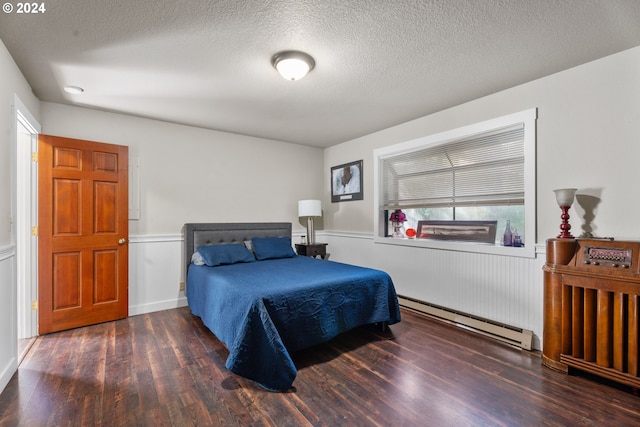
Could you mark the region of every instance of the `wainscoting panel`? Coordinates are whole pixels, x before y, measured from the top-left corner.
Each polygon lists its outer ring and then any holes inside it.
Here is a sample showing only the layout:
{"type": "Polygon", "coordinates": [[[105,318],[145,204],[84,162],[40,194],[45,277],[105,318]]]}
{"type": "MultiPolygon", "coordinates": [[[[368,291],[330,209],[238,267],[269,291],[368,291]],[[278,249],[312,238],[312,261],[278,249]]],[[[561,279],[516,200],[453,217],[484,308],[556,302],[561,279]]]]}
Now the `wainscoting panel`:
{"type": "MultiPolygon", "coordinates": [[[[145,235],[131,236],[129,243],[129,312],[130,316],[179,307],[187,305],[185,292],[180,290],[180,283],[185,280],[186,274],[183,259],[183,237],[181,233],[177,235],[145,235]]],[[[304,232],[294,232],[292,238],[293,242],[300,242],[300,237],[304,232]]]]}
{"type": "Polygon", "coordinates": [[[392,277],[398,294],[515,327],[531,330],[534,334],[533,347],[539,350],[542,335],[543,317],[543,282],[542,267],[544,263],[543,247],[538,250],[535,259],[452,251],[374,243],[372,237],[348,233],[329,232],[321,234],[319,241],[327,242],[331,260],[386,270],[392,277]]]}
{"type": "Polygon", "coordinates": [[[184,279],[182,256],[183,239],[181,235],[168,235],[166,236],[136,236],[130,238],[129,249],[129,315],[135,315],[179,307],[187,305],[185,294],[180,288],[180,284],[184,279]]]}
{"type": "Polygon", "coordinates": [[[0,391],[2,391],[9,381],[17,369],[18,364],[17,359],[17,290],[15,266],[15,246],[11,245],[6,247],[0,247],[0,294],[2,297],[0,299],[0,391]]]}

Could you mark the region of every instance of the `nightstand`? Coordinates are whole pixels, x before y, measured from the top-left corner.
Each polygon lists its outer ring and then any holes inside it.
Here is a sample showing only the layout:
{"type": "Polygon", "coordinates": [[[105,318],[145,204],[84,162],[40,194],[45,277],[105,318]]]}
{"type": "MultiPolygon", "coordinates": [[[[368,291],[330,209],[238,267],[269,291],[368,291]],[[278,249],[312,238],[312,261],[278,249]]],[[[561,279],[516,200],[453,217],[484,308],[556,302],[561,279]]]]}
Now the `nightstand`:
{"type": "Polygon", "coordinates": [[[312,244],[295,244],[296,251],[298,255],[313,257],[320,256],[323,260],[327,257],[326,251],[327,243],[316,243],[312,244]]]}

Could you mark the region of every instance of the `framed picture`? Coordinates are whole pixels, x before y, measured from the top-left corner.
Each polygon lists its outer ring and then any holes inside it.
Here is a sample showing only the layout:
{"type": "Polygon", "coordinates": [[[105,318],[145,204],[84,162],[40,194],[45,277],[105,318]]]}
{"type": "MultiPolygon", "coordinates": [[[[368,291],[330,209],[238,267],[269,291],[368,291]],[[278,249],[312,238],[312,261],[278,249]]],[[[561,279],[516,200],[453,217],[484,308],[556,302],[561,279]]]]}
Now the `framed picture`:
{"type": "Polygon", "coordinates": [[[336,202],[358,200],[363,200],[363,161],[360,160],[332,167],[331,168],[331,201],[336,202]]]}
{"type": "Polygon", "coordinates": [[[468,241],[494,244],[496,235],[497,221],[455,221],[433,220],[423,220],[418,222],[417,233],[416,237],[424,239],[468,241]]]}

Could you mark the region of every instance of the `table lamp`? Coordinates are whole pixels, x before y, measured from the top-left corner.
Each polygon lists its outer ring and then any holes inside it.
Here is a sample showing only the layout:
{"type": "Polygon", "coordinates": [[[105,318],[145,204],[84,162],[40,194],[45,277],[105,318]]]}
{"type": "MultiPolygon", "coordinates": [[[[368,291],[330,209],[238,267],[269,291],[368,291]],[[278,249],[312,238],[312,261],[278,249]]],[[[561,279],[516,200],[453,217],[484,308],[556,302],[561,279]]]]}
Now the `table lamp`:
{"type": "Polygon", "coordinates": [[[560,226],[561,232],[556,238],[565,238],[572,239],[574,238],[570,232],[571,226],[568,221],[570,217],[568,211],[574,201],[575,195],[577,189],[571,188],[561,189],[554,190],[556,197],[557,202],[560,207],[562,211],[561,218],[562,222],[560,226]]]}
{"type": "Polygon", "coordinates": [[[314,217],[321,217],[322,213],[321,200],[299,200],[298,203],[298,217],[307,217],[307,244],[314,244],[315,242],[314,217]]]}

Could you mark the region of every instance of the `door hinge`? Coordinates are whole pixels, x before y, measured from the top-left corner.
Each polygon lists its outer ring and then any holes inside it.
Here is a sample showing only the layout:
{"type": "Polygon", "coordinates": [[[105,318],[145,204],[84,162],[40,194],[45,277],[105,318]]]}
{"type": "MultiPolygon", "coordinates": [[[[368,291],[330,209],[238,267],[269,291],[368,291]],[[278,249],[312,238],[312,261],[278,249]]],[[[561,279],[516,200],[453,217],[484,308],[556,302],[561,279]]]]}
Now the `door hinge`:
{"type": "Polygon", "coordinates": [[[38,236],[38,226],[32,226],[31,230],[32,236],[38,236]]]}
{"type": "Polygon", "coordinates": [[[32,152],[32,161],[34,162],[38,162],[38,152],[36,151],[34,152],[32,152]]]}
{"type": "Polygon", "coordinates": [[[38,309],[38,300],[34,300],[33,302],[32,300],[32,311],[37,311],[38,309]]]}

